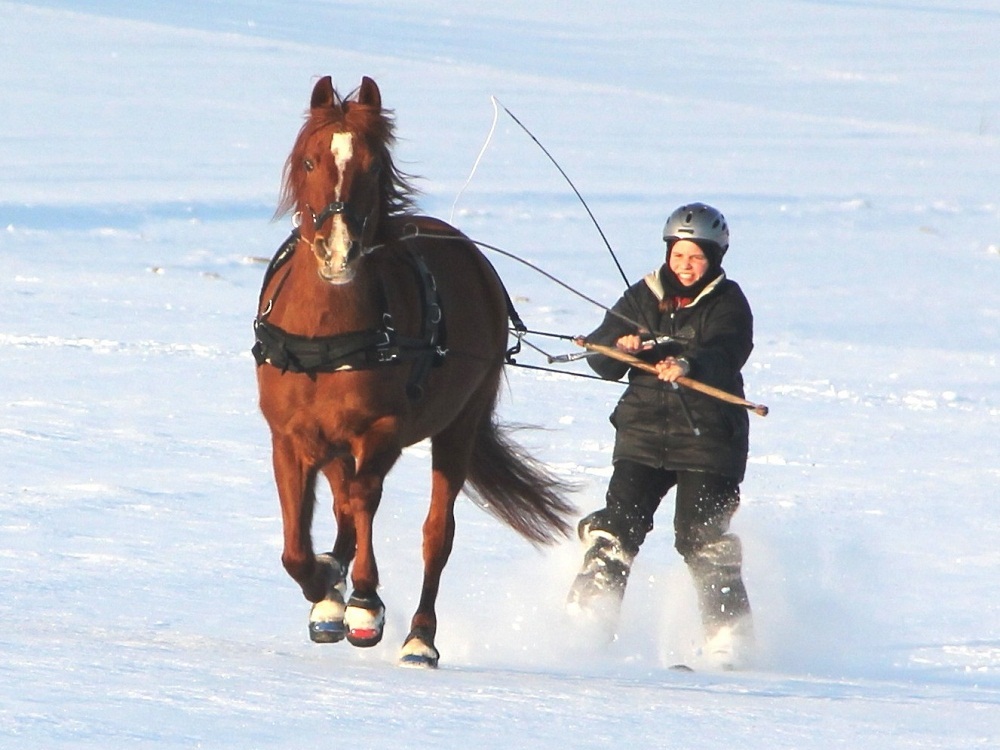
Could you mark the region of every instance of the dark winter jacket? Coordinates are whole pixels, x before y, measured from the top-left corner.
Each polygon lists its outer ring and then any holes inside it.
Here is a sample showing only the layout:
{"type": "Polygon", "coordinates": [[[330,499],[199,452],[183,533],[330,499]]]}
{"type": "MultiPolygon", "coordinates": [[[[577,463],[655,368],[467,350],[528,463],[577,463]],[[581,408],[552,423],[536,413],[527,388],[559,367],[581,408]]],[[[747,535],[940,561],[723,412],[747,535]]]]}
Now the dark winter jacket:
{"type": "MultiPolygon", "coordinates": [[[[605,379],[618,380],[628,371],[629,383],[610,418],[617,431],[613,460],[628,459],[649,466],[673,470],[700,470],[743,480],[748,452],[749,419],[746,410],[685,388],[658,380],[655,376],[599,354],[587,358],[593,370],[605,379]]],[[[685,357],[690,364],[689,377],[744,398],[741,370],[752,350],[752,311],[739,286],[722,274],[688,305],[674,310],[670,298],[665,298],[659,272],[654,272],[630,287],[612,309],[658,334],[682,339],[684,343],[666,343],[636,355],[652,364],[668,356],[685,357]]],[[[600,326],[587,337],[589,341],[613,346],[620,336],[638,333],[635,326],[609,312],[600,326]]]]}

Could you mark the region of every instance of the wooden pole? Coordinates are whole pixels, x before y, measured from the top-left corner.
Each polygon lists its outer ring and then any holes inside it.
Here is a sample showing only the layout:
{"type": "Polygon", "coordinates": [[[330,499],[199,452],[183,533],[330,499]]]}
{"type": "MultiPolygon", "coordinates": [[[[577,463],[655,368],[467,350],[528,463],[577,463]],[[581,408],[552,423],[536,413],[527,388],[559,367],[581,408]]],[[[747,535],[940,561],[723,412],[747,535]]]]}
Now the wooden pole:
{"type": "MultiPolygon", "coordinates": [[[[761,416],[767,416],[769,410],[767,406],[751,402],[722,390],[693,379],[682,376],[677,378],[675,382],[680,385],[725,402],[746,408],[761,416]]],[[[614,347],[591,343],[582,338],[577,338],[574,342],[586,349],[623,362],[655,375],[657,371],[655,366],[614,347]]]]}

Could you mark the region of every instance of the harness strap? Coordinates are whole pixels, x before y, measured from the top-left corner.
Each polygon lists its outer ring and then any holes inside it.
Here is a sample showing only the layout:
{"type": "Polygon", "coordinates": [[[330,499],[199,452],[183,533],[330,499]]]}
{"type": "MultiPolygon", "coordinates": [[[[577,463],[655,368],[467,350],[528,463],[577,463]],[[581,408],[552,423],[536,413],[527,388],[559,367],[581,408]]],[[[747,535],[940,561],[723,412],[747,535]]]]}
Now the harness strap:
{"type": "Polygon", "coordinates": [[[258,366],[268,364],[286,372],[312,374],[349,369],[364,369],[410,360],[415,362],[405,388],[409,397],[415,400],[422,395],[424,383],[432,367],[442,363],[447,352],[442,346],[444,339],[444,324],[435,281],[423,258],[411,250],[408,254],[420,283],[423,318],[421,338],[399,336],[392,324],[384,289],[380,287],[380,300],[383,311],[381,327],[320,337],[312,337],[291,333],[268,321],[273,297],[265,306],[264,295],[269,284],[281,268],[291,257],[299,237],[296,229],[279,248],[265,272],[254,328],[255,338],[252,353],[258,366]]]}
{"type": "Polygon", "coordinates": [[[255,322],[254,327],[256,341],[251,351],[258,365],[267,363],[285,372],[307,373],[330,372],[342,369],[368,368],[398,359],[399,351],[387,329],[374,329],[322,337],[309,337],[290,333],[262,319],[255,322]]]}
{"type": "Polygon", "coordinates": [[[258,308],[258,316],[265,317],[268,311],[262,310],[264,303],[263,296],[270,282],[281,267],[290,260],[300,236],[300,231],[296,228],[291,232],[289,236],[279,247],[266,268],[259,297],[258,308]]]}
{"type": "MultiPolygon", "coordinates": [[[[392,324],[391,314],[384,312],[381,327],[321,337],[309,337],[288,332],[267,321],[273,299],[265,307],[264,294],[273,277],[291,259],[300,235],[297,227],[278,249],[265,271],[258,306],[258,315],[254,323],[255,341],[252,352],[257,365],[269,364],[285,372],[311,374],[348,369],[363,369],[409,360],[414,362],[406,387],[408,397],[413,400],[419,399],[431,368],[442,364],[447,354],[445,346],[446,329],[435,280],[422,256],[411,249],[408,254],[419,280],[423,314],[422,336],[418,338],[398,336],[392,324]]],[[[513,356],[521,352],[521,339],[528,330],[515,308],[506,286],[493,268],[504,295],[508,314],[517,340],[505,353],[506,364],[517,364],[513,356]]],[[[382,309],[388,310],[383,288],[382,293],[382,309]]]]}
{"type": "MultiPolygon", "coordinates": [[[[516,341],[505,353],[505,362],[509,364],[516,364],[513,356],[521,351],[521,340],[528,330],[514,307],[512,300],[502,279],[491,262],[484,255],[483,259],[491,270],[504,293],[508,317],[515,331],[516,341]]],[[[509,255],[498,248],[472,240],[462,235],[439,234],[422,232],[416,225],[406,225],[410,232],[401,238],[405,240],[425,236],[440,239],[458,240],[468,242],[478,246],[485,247],[498,251],[504,254],[509,255]]],[[[511,256],[523,263],[524,261],[515,256],[511,256]]]]}
{"type": "Polygon", "coordinates": [[[421,340],[397,339],[402,347],[410,346],[420,352],[413,366],[406,387],[408,397],[413,401],[423,396],[423,387],[432,367],[441,365],[447,352],[438,345],[443,338],[443,317],[435,281],[422,256],[411,250],[410,257],[416,267],[417,274],[421,281],[421,294],[423,314],[423,336],[421,340]]]}

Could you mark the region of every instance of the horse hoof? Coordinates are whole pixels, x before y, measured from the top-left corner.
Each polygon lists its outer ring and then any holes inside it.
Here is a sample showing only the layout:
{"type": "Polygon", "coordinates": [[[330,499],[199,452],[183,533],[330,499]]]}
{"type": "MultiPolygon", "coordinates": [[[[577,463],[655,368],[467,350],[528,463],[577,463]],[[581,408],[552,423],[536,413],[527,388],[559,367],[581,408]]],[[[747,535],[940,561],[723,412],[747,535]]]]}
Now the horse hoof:
{"type": "Polygon", "coordinates": [[[401,650],[399,661],[400,666],[420,668],[437,668],[439,660],[439,653],[432,643],[432,638],[424,634],[412,632],[405,642],[401,650]]]}
{"type": "Polygon", "coordinates": [[[352,629],[347,631],[347,639],[350,644],[356,647],[363,648],[368,648],[376,646],[382,640],[382,631],[379,629],[352,629]]]}
{"type": "Polygon", "coordinates": [[[347,639],[353,646],[365,648],[372,647],[378,644],[382,640],[385,617],[385,607],[377,595],[363,597],[352,596],[347,606],[344,617],[347,639]]]}
{"type": "Polygon", "coordinates": [[[399,661],[399,666],[410,668],[433,669],[437,668],[439,659],[435,649],[432,654],[401,654],[399,661]]]}
{"type": "Polygon", "coordinates": [[[330,643],[337,643],[344,639],[347,634],[347,630],[342,622],[329,622],[319,621],[319,622],[309,622],[309,629],[310,639],[315,643],[325,644],[330,643]]]}
{"type": "Polygon", "coordinates": [[[325,599],[315,603],[311,609],[309,619],[309,632],[311,640],[316,643],[336,643],[344,639],[347,633],[344,622],[345,612],[345,604],[338,594],[332,598],[325,599]]]}
{"type": "Polygon", "coordinates": [[[430,669],[436,669],[438,665],[438,659],[434,658],[429,658],[417,655],[405,655],[400,657],[399,661],[399,665],[407,668],[430,669]]]}

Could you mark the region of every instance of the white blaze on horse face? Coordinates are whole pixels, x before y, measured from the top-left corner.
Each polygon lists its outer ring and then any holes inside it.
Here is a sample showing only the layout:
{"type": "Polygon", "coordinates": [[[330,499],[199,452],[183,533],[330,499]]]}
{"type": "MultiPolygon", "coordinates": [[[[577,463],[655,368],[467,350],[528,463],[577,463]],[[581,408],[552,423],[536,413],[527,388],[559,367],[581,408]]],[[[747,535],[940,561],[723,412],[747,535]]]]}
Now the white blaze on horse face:
{"type": "Polygon", "coordinates": [[[335,191],[337,199],[340,199],[343,186],[343,179],[344,169],[353,155],[353,135],[350,133],[334,133],[331,140],[331,152],[338,170],[338,183],[335,191]]]}
{"type": "MultiPolygon", "coordinates": [[[[348,255],[351,245],[351,239],[347,223],[343,214],[335,214],[332,218],[332,224],[330,234],[326,242],[329,255],[321,274],[328,280],[335,283],[343,283],[351,280],[353,274],[348,267],[348,255]]],[[[344,132],[333,134],[330,148],[337,170],[338,175],[333,197],[334,202],[344,200],[343,192],[346,167],[353,156],[353,134],[344,132]]]]}

